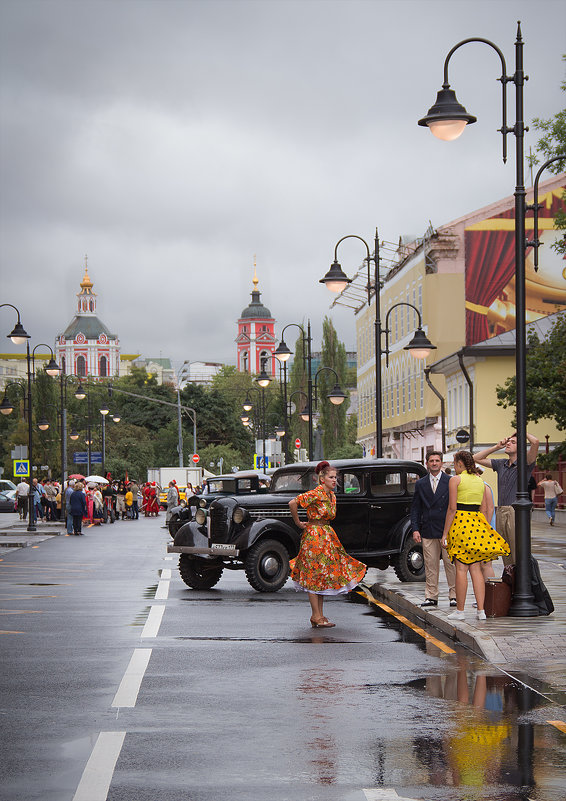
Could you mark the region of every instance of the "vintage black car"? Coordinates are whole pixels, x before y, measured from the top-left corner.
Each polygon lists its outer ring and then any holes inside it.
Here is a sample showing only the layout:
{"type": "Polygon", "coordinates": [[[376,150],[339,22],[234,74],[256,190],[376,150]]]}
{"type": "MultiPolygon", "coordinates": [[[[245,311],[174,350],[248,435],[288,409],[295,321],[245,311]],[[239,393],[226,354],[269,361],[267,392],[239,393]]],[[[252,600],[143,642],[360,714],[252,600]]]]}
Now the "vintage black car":
{"type": "Polygon", "coordinates": [[[183,524],[193,519],[195,511],[198,507],[207,508],[213,500],[222,497],[240,495],[267,493],[268,489],[265,485],[265,476],[254,471],[239,471],[234,473],[214,476],[207,480],[208,487],[206,494],[192,495],[172,509],[168,525],[171,536],[175,537],[176,533],[183,524]]]}
{"type": "MultiPolygon", "coordinates": [[[[182,580],[195,590],[212,588],[220,579],[224,569],[244,569],[251,587],[261,592],[276,592],[285,584],[289,573],[289,559],[297,555],[300,544],[300,532],[293,523],[288,503],[293,497],[316,486],[318,479],[314,472],[315,463],[297,463],[282,467],[274,473],[269,494],[261,494],[216,498],[208,509],[198,508],[195,520],[182,525],[175,535],[173,544],[168,546],[168,553],[180,553],[179,569],[182,580]]],[[[421,546],[413,540],[409,516],[415,482],[427,472],[423,466],[415,462],[388,459],[370,460],[333,460],[332,465],[338,469],[337,500],[337,515],[332,524],[347,552],[371,567],[385,569],[392,564],[400,581],[424,580],[424,565],[421,546]]],[[[300,519],[306,519],[306,512],[299,510],[300,519]]]]}

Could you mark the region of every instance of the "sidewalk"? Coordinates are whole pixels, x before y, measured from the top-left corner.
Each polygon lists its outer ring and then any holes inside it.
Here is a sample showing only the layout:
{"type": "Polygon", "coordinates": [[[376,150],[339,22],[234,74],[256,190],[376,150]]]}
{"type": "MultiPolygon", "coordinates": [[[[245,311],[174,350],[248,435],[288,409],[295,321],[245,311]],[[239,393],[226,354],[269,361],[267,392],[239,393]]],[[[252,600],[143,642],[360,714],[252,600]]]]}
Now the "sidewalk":
{"type": "MultiPolygon", "coordinates": [[[[386,571],[371,570],[363,583],[374,599],[382,601],[423,625],[437,630],[465,646],[478,655],[510,672],[522,672],[534,678],[548,695],[561,696],[555,700],[562,704],[566,695],[566,552],[564,546],[566,535],[563,526],[549,527],[546,523],[534,520],[532,524],[532,550],[539,563],[542,576],[555,606],[554,614],[529,618],[504,617],[478,621],[473,603],[475,599],[470,583],[465,607],[466,621],[448,620],[447,616],[451,611],[448,600],[448,589],[442,567],[439,585],[439,607],[424,610],[419,606],[424,600],[424,582],[400,583],[391,568],[386,571]]],[[[495,575],[500,576],[503,568],[502,561],[494,562],[495,575]]]]}
{"type": "Polygon", "coordinates": [[[3,513],[0,519],[0,558],[12,550],[36,545],[54,536],[65,534],[66,530],[64,522],[43,522],[39,520],[36,523],[36,532],[27,532],[27,520],[21,522],[17,513],[3,513]]]}

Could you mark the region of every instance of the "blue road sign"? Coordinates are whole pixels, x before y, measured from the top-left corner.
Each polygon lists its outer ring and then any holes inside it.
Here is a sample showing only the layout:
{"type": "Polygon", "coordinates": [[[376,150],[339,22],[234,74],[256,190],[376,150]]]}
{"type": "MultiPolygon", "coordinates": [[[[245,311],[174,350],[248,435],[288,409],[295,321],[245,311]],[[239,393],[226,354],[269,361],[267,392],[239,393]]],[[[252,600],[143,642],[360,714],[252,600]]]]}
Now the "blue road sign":
{"type": "Polygon", "coordinates": [[[88,452],[74,452],[73,457],[73,462],[76,464],[87,464],[88,462],[88,452]]]}
{"type": "Polygon", "coordinates": [[[13,460],[13,475],[19,477],[29,477],[30,473],[30,465],[29,460],[22,459],[18,460],[13,460]]]}
{"type": "Polygon", "coordinates": [[[93,463],[97,463],[102,464],[102,452],[91,452],[91,464],[93,463]]]}

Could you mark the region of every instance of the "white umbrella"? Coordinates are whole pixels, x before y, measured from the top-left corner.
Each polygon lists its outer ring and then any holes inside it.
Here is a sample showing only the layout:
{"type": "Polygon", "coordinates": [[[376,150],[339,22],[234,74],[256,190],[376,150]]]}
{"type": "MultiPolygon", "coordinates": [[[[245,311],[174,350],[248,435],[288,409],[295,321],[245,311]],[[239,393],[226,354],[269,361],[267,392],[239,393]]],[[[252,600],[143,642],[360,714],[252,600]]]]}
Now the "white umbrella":
{"type": "Polygon", "coordinates": [[[90,483],[107,484],[110,482],[109,481],[103,477],[95,475],[89,475],[91,476],[87,476],[84,480],[90,483]]]}

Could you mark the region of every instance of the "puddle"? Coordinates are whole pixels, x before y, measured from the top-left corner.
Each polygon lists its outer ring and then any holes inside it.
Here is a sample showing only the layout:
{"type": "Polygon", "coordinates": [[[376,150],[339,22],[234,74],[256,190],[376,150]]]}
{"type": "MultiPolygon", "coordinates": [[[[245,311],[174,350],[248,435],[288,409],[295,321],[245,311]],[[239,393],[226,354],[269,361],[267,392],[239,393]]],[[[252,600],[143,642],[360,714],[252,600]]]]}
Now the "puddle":
{"type": "Polygon", "coordinates": [[[178,640],[216,642],[237,642],[282,643],[323,643],[346,644],[371,644],[370,642],[341,639],[335,637],[319,635],[313,635],[297,638],[275,637],[271,638],[235,637],[199,637],[197,636],[191,637],[179,636],[174,638],[178,640]]]}
{"type": "MultiPolygon", "coordinates": [[[[151,607],[149,606],[137,615],[133,623],[130,624],[130,626],[139,626],[143,627],[147,621],[147,620],[151,607]]],[[[152,597],[154,596],[149,596],[152,597]]]]}
{"type": "MultiPolygon", "coordinates": [[[[63,585],[56,583],[16,583],[16,586],[37,586],[41,587],[52,586],[63,586],[63,585]]],[[[64,585],[67,586],[69,585],[64,585]]]]}

